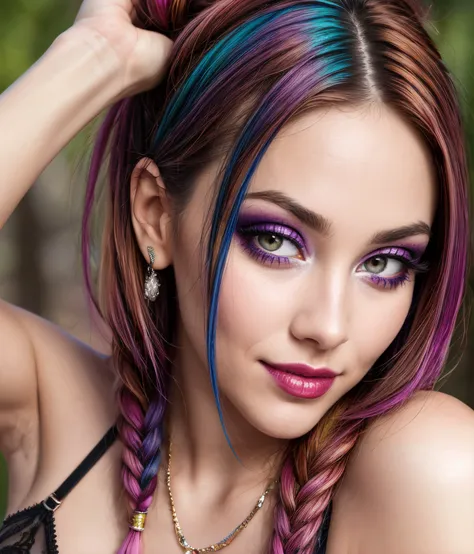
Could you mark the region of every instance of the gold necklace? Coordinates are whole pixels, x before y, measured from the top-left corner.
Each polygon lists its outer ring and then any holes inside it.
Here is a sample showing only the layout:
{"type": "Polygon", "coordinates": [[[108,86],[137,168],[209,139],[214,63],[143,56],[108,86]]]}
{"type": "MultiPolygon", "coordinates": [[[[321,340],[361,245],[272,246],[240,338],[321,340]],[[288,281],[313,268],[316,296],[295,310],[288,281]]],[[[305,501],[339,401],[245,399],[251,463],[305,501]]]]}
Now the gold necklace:
{"type": "Polygon", "coordinates": [[[258,500],[250,513],[232,532],[219,542],[203,548],[196,548],[191,546],[187,541],[181,529],[178,519],[171,490],[171,471],[172,445],[170,441],[169,449],[167,473],[167,486],[169,495],[170,505],[176,535],[179,543],[186,554],[198,554],[208,552],[216,552],[228,546],[249,523],[262,507],[267,496],[274,487],[276,481],[272,482],[270,486],[263,493],[258,500]]]}

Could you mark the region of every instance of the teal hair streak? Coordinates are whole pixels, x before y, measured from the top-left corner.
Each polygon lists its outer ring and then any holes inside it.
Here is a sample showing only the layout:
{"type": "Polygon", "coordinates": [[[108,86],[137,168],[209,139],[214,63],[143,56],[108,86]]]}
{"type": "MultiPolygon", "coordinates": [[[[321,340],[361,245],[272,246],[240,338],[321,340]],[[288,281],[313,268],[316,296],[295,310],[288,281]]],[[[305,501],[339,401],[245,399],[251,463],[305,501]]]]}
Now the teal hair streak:
{"type": "Polygon", "coordinates": [[[249,47],[249,43],[258,36],[263,26],[276,18],[279,14],[272,13],[264,16],[260,16],[236,29],[223,38],[210,50],[206,53],[170,103],[164,114],[155,138],[155,147],[170,130],[179,118],[180,120],[187,115],[199,98],[213,82],[216,76],[231,63],[240,56],[244,56],[249,47]]]}
{"type": "MultiPolygon", "coordinates": [[[[227,441],[234,455],[238,457],[232,445],[225,425],[220,398],[215,363],[215,343],[219,293],[226,261],[241,206],[252,177],[262,158],[276,135],[298,107],[311,92],[312,88],[323,81],[326,87],[337,85],[349,77],[351,59],[348,49],[350,36],[340,20],[341,8],[335,2],[328,0],[306,2],[261,15],[249,20],[223,38],[205,54],[196,67],[171,100],[164,114],[154,141],[155,148],[180,120],[186,117],[197,103],[217,81],[220,73],[237,63],[242,63],[246,58],[255,56],[263,36],[274,31],[273,26],[280,20],[284,23],[284,18],[298,12],[309,15],[294,26],[303,38],[307,37],[308,53],[298,65],[282,76],[262,100],[259,107],[246,124],[236,144],[218,192],[211,228],[207,259],[209,268],[227,196],[231,187],[231,179],[240,156],[263,136],[263,131],[268,128],[273,130],[253,161],[248,172],[236,194],[218,252],[214,277],[210,289],[206,344],[211,383],[221,424],[227,441]],[[294,101],[285,103],[285,95],[294,93],[294,101]],[[291,85],[296,83],[299,88],[295,94],[291,85]],[[306,73],[308,78],[302,80],[301,75],[306,73]]],[[[292,27],[288,32],[295,33],[292,27]]]]}
{"type": "MultiPolygon", "coordinates": [[[[265,27],[269,25],[274,21],[282,18],[287,14],[310,7],[314,9],[318,8],[321,12],[314,16],[309,17],[307,24],[310,31],[310,45],[324,54],[328,53],[332,42],[343,37],[344,31],[337,19],[340,12],[340,6],[330,0],[319,0],[314,2],[307,2],[273,12],[260,15],[246,22],[225,36],[206,53],[175,95],[164,113],[153,144],[155,148],[173,127],[177,121],[186,117],[197,101],[212,84],[221,71],[225,69],[234,61],[245,58],[254,47],[254,41],[258,43],[266,31],[265,27]],[[325,28],[317,30],[317,25],[324,21],[325,28]]],[[[269,33],[274,29],[270,28],[269,33]]]]}

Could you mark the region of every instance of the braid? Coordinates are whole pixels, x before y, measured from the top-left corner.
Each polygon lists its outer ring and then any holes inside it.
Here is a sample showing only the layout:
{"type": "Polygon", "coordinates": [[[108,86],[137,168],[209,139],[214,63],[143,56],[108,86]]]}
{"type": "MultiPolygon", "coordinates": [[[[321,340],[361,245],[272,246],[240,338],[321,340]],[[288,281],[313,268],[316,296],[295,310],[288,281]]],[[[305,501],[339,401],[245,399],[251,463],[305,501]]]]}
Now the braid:
{"type": "Polygon", "coordinates": [[[364,420],[341,423],[336,417],[343,412],[343,404],[335,406],[306,437],[297,442],[292,452],[287,456],[282,468],[280,484],[280,500],[275,509],[275,527],[272,545],[272,554],[312,554],[317,535],[323,521],[324,513],[334,495],[335,488],[344,474],[351,453],[365,424],[364,420]]]}
{"type": "MultiPolygon", "coordinates": [[[[157,474],[160,463],[163,432],[162,425],[165,409],[165,401],[160,397],[149,404],[148,408],[145,412],[139,399],[124,383],[119,391],[119,403],[121,414],[119,425],[119,432],[123,445],[122,464],[122,477],[125,489],[128,495],[132,511],[147,512],[150,506],[157,484],[157,474]]],[[[131,529],[120,549],[118,554],[139,554],[141,533],[131,529]]]]}
{"type": "MultiPolygon", "coordinates": [[[[163,277],[162,282],[165,294],[156,305],[157,312],[153,315],[144,305],[142,296],[135,306],[138,311],[135,318],[135,328],[129,328],[129,336],[135,337],[136,345],[128,345],[128,349],[123,342],[120,351],[114,353],[117,361],[120,383],[117,396],[120,413],[118,424],[119,434],[123,445],[122,460],[122,475],[123,485],[129,500],[130,512],[147,512],[152,502],[157,485],[164,431],[163,427],[167,403],[166,394],[169,371],[169,362],[165,347],[167,333],[160,332],[153,318],[159,323],[164,319],[172,323],[172,318],[167,318],[172,296],[167,294],[173,290],[172,281],[163,277]]],[[[142,532],[129,528],[128,533],[117,554],[140,554],[142,532]]]]}

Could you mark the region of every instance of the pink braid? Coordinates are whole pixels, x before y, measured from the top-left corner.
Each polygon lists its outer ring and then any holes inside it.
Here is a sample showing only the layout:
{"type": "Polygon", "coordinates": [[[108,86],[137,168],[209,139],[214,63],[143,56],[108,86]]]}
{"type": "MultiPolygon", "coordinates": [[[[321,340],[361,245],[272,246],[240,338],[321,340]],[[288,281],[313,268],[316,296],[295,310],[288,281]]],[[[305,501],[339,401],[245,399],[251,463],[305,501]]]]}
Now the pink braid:
{"type": "Polygon", "coordinates": [[[366,423],[362,421],[342,424],[337,421],[338,414],[342,413],[344,407],[340,405],[333,408],[304,439],[298,441],[293,450],[287,457],[283,465],[280,481],[280,500],[275,509],[275,521],[272,545],[272,554],[312,554],[325,511],[334,494],[336,487],[344,473],[351,454],[366,423]]]}

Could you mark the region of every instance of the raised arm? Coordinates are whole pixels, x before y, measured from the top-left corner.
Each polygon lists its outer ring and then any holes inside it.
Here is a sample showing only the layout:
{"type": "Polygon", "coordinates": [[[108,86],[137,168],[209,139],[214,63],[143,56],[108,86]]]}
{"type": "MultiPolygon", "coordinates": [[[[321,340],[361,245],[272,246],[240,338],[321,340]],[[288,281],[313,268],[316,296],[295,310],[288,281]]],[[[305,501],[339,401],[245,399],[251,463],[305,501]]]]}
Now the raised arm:
{"type": "Polygon", "coordinates": [[[171,41],[162,35],[138,30],[131,24],[130,15],[132,8],[132,0],[87,0],[82,7],[75,25],[60,36],[36,64],[4,93],[0,97],[0,228],[2,227],[21,199],[44,168],[65,145],[91,120],[110,104],[122,97],[152,86],[160,77],[168,57],[171,41]]]}
{"type": "MultiPolygon", "coordinates": [[[[67,143],[89,122],[105,108],[121,98],[151,87],[159,81],[165,69],[172,43],[162,35],[137,29],[132,23],[132,0],[85,0],[74,25],[58,37],[37,63],[5,92],[0,97],[0,229],[44,168],[67,143]]],[[[16,424],[16,413],[37,403],[37,390],[40,350],[48,348],[47,339],[49,331],[45,334],[38,330],[42,324],[38,319],[0,301],[0,449],[5,448],[6,436],[16,424]]]]}

